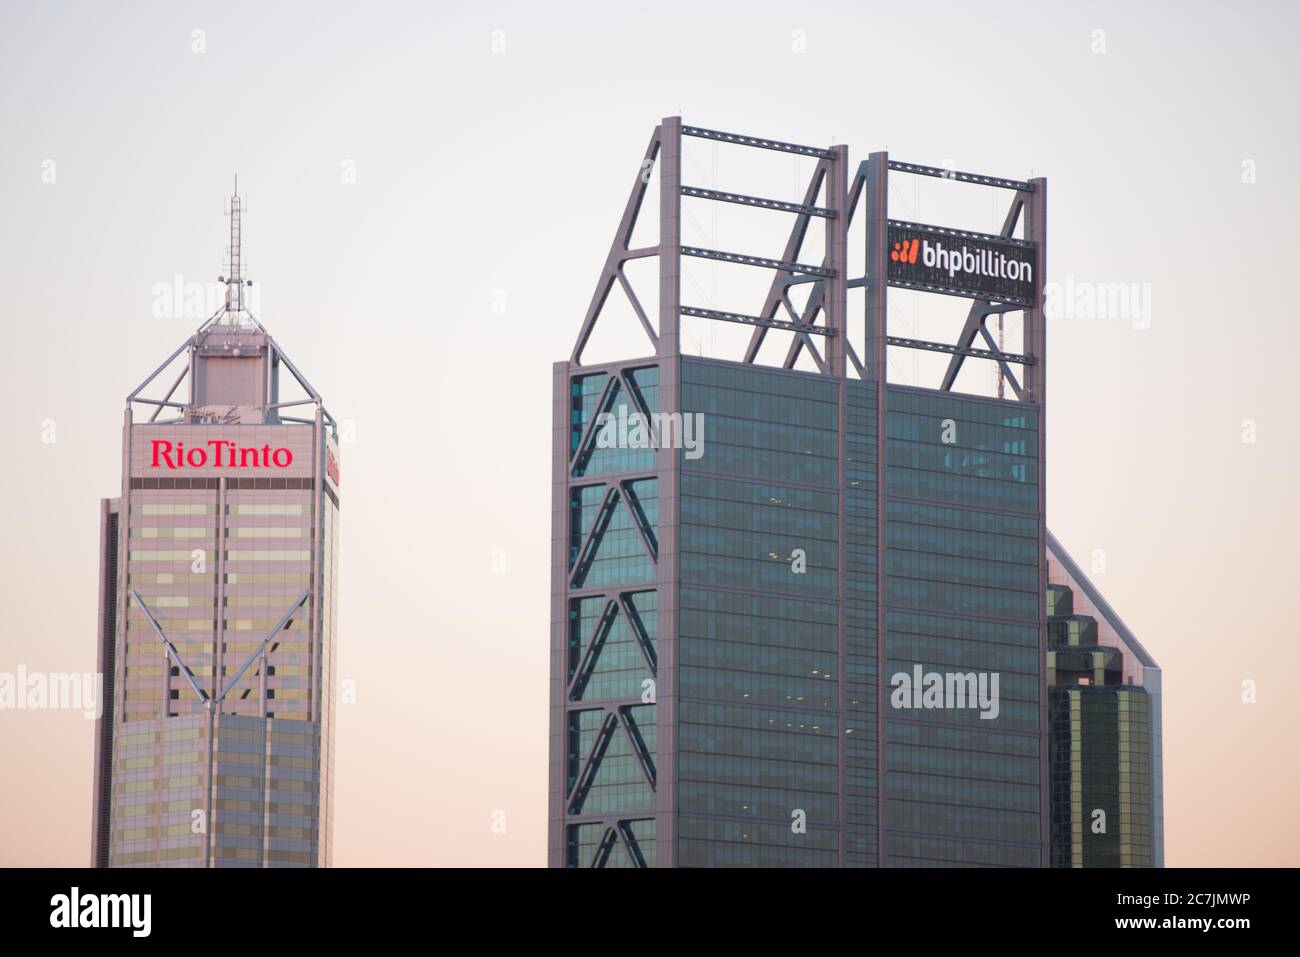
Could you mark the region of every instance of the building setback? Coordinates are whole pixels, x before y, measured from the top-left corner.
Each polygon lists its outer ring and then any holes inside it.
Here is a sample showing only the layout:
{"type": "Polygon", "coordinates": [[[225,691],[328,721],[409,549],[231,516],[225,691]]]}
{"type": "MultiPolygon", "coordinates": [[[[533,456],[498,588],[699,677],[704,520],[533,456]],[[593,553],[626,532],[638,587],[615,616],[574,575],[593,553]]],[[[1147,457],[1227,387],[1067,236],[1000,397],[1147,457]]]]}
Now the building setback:
{"type": "Polygon", "coordinates": [[[105,708],[96,728],[92,853],[93,866],[329,866],[331,859],[339,456],[335,423],[315,392],[244,304],[240,257],[240,199],[231,203],[231,244],[224,306],[128,397],[124,420],[121,496],[101,501],[99,668],[105,679],[105,708]],[[281,397],[281,372],[287,369],[301,391],[301,399],[281,397]],[[160,399],[146,396],[156,383],[172,385],[160,399]],[[175,381],[158,376],[179,367],[175,381]]]}
{"type": "Polygon", "coordinates": [[[1050,726],[1052,867],[1163,867],[1163,801],[1160,669],[1057,540],[1049,534],[1048,630],[1049,634],[1048,673],[1050,726]]]}
{"type": "Polygon", "coordinates": [[[554,365],[549,853],[550,866],[1048,866],[1052,859],[1047,607],[1050,541],[1045,525],[1044,455],[1045,337],[1041,284],[1045,261],[1045,179],[1021,182],[905,164],[876,152],[851,171],[847,147],[811,147],[691,127],[672,116],[655,128],[570,359],[554,365]],[[786,203],[682,183],[683,136],[802,155],[817,161],[802,203],[786,203]],[[1000,236],[890,220],[887,208],[890,173],[947,178],[1004,189],[1011,199],[1000,236]],[[682,245],[682,197],[755,206],[793,217],[789,241],[770,258],[682,245]],[[758,311],[728,312],[683,301],[682,256],[768,270],[773,282],[758,311]],[[966,298],[971,310],[955,344],[890,336],[886,293],[889,285],[966,298]],[[626,295],[651,347],[629,360],[589,365],[581,359],[608,297],[626,295]],[[914,673],[996,680],[996,707],[928,705],[898,694],[898,678],[914,673]],[[750,346],[734,361],[683,356],[679,336],[682,316],[751,326],[750,346]],[[946,353],[949,369],[936,389],[889,384],[883,372],[890,347],[946,353]],[[996,361],[1012,398],[966,395],[951,390],[962,364],[969,357],[996,361]],[[644,311],[623,266],[647,256],[658,259],[657,316],[644,311]],[[658,240],[652,247],[632,247],[633,227],[647,197],[651,165],[659,181],[658,240]],[[1024,354],[1005,353],[984,327],[988,317],[1012,310],[1023,315],[1024,354]],[[865,288],[864,356],[849,344],[847,291],[865,288]],[[757,363],[771,331],[787,333],[788,347],[778,368],[757,363]],[[816,263],[799,261],[808,230],[820,222],[826,250],[816,263]],[[865,219],[865,248],[851,258],[846,237],[854,214],[865,219]],[[649,443],[627,428],[608,428],[639,416],[649,425],[649,443]],[[814,372],[794,369],[800,355],[811,356],[814,372]],[[812,288],[797,308],[789,290],[812,288]]]}

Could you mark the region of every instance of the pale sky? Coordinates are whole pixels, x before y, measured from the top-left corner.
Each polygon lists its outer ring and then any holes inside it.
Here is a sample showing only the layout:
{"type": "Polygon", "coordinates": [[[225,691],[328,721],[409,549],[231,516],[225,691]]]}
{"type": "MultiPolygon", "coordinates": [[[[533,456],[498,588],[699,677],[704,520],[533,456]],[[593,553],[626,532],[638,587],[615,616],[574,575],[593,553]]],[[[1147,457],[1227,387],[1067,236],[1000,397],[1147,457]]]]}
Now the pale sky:
{"type": "MultiPolygon", "coordinates": [[[[160,284],[210,283],[223,268],[224,202],[236,173],[248,203],[244,253],[264,323],[356,437],[341,448],[340,661],[359,698],[338,713],[336,865],[540,865],[545,862],[551,361],[567,358],[649,135],[660,118],[808,144],[848,143],[854,163],[876,149],[908,161],[1049,182],[1048,280],[1068,289],[1134,282],[1150,307],[1125,318],[1089,318],[1075,305],[1049,323],[1049,523],[1164,669],[1166,860],[1171,865],[1300,865],[1299,765],[1288,675],[1300,672],[1300,591],[1295,586],[1300,446],[1290,378],[1300,339],[1293,308],[1298,206],[1294,5],[1281,3],[863,3],[449,4],[63,3],[10,0],[0,7],[0,274],[9,357],[1,384],[0,671],[94,671],[98,501],[119,488],[122,400],[203,318],[158,315],[160,284]],[[1257,702],[1242,703],[1244,680],[1256,681],[1257,702]]],[[[0,711],[0,864],[81,865],[89,856],[92,724],[73,711],[0,711]]],[[[725,148],[693,140],[684,159],[689,182],[736,187],[759,182],[794,200],[808,162],[781,155],[762,171],[740,167],[725,148]]],[[[744,233],[744,209],[686,224],[720,246],[744,233]]],[[[945,193],[891,194],[900,217],[937,221],[945,193]]],[[[948,313],[902,301],[891,319],[937,338],[948,313]]],[[[980,191],[949,225],[987,230],[1000,213],[980,191]]],[[[688,278],[691,291],[712,299],[742,291],[711,267],[688,278]]],[[[726,342],[705,336],[686,345],[706,353],[726,342]]],[[[891,374],[905,382],[925,368],[901,364],[891,374]]]]}

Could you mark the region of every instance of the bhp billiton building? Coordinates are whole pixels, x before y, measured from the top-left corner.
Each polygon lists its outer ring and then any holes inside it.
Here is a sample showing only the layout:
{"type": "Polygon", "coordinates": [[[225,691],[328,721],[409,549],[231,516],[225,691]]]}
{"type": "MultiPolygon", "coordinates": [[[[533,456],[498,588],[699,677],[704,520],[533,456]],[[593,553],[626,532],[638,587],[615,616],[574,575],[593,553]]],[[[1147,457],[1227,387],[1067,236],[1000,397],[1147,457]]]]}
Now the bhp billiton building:
{"type": "Polygon", "coordinates": [[[851,168],[847,146],[810,147],[686,126],[673,116],[654,129],[572,354],[554,367],[549,859],[551,866],[1061,866],[1162,864],[1159,669],[1045,527],[1044,474],[1046,180],[1016,181],[901,163],[880,152],[851,168]],[[683,137],[799,155],[816,162],[802,202],[785,202],[683,183],[683,137]],[[990,186],[1006,198],[1004,224],[994,235],[890,218],[891,177],[944,176],[957,189],[990,186]],[[792,222],[785,246],[764,257],[682,244],[682,198],[754,206],[792,222]],[[886,319],[890,287],[965,299],[963,324],[951,342],[894,336],[886,319]],[[682,279],[683,256],[767,271],[766,299],[736,313],[701,303],[682,279]],[[610,296],[626,297],[650,344],[644,353],[624,361],[584,365],[583,352],[610,296]],[[749,326],[748,347],[732,361],[683,356],[680,327],[687,318],[749,326]],[[947,370],[931,389],[886,381],[886,360],[897,349],[938,353],[947,370]],[[953,388],[964,361],[993,362],[1004,397],[962,394],[953,388]],[[639,259],[657,260],[657,311],[643,308],[625,267],[639,259]],[[652,245],[633,245],[633,227],[651,193],[649,170],[658,176],[658,236],[652,245]],[[1023,351],[1006,352],[988,320],[1019,313],[1023,351]],[[781,334],[785,354],[774,368],[756,361],[765,342],[781,334]],[[815,257],[802,252],[815,223],[826,237],[815,257]],[[634,441],[635,430],[609,424],[640,420],[651,441],[634,441]],[[865,239],[851,251],[848,231],[856,215],[865,239]],[[850,292],[866,305],[850,325],[850,292]]]}
{"type": "Polygon", "coordinates": [[[92,854],[94,866],[328,866],[331,860],[338,473],[335,423],[310,385],[246,308],[240,266],[240,199],[231,204],[231,239],[225,305],[126,399],[121,496],[101,502],[99,668],[105,679],[104,713],[96,728],[92,854]],[[298,386],[298,399],[280,395],[284,370],[298,386]],[[160,398],[145,397],[157,382],[172,385],[160,398]]]}

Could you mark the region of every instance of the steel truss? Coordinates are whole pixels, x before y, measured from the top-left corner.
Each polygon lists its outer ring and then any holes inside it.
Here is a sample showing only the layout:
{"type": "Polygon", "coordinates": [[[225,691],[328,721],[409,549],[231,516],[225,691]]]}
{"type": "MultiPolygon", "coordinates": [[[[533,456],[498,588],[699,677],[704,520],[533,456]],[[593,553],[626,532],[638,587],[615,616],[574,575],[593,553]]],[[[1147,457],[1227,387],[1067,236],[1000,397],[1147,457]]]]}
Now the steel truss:
{"type": "MultiPolygon", "coordinates": [[[[337,440],[337,422],[323,405],[323,399],[243,301],[244,286],[253,284],[242,276],[241,200],[236,190],[231,200],[230,217],[229,275],[217,277],[226,287],[225,299],[222,305],[127,397],[127,409],[133,413],[136,404],[154,407],[148,422],[155,422],[165,409],[179,409],[182,418],[194,412],[196,400],[193,385],[193,355],[204,346],[210,336],[224,332],[252,331],[264,338],[266,353],[267,411],[315,405],[319,412],[319,417],[337,440]],[[273,403],[271,384],[280,363],[286,367],[305,394],[305,398],[273,403]],[[181,369],[161,399],[141,395],[181,354],[187,352],[192,358],[181,369]],[[172,397],[187,377],[190,381],[190,396],[186,402],[173,401],[172,397]]],[[[317,419],[277,415],[278,420],[302,424],[315,424],[317,419]]]]}
{"type": "MultiPolygon", "coordinates": [[[[663,355],[662,327],[668,324],[668,340],[676,349],[677,324],[681,315],[755,327],[741,361],[754,364],[771,328],[794,334],[780,366],[792,369],[805,349],[822,374],[843,376],[847,364],[861,377],[875,378],[884,367],[884,355],[858,356],[846,337],[846,290],[881,285],[960,295],[956,289],[889,280],[884,244],[868,242],[866,272],[861,276],[847,275],[847,232],[859,207],[865,205],[872,221],[890,223],[886,209],[889,173],[936,177],[959,183],[993,187],[1012,192],[1001,230],[993,238],[1039,253],[1037,276],[1042,276],[1041,238],[1028,223],[1021,238],[1016,237],[1026,207],[1042,208],[1045,180],[1023,181],[892,160],[883,152],[859,163],[849,181],[847,147],[816,147],[684,125],[673,116],[654,129],[569,360],[579,366],[593,329],[615,283],[624,291],[656,354],[663,355]],[[759,149],[785,152],[818,159],[801,202],[792,202],[681,183],[681,137],[692,137],[759,149]],[[681,197],[743,205],[795,216],[785,248],[772,258],[680,245],[681,197]],[[680,303],[680,259],[685,256],[762,268],[773,273],[770,288],[760,308],[751,313],[680,303]],[[678,304],[669,316],[661,307],[660,330],[653,325],[622,266],[630,260],[652,256],[662,259],[660,294],[678,304]],[[636,249],[629,245],[649,187],[651,168],[660,165],[660,244],[636,249]],[[821,263],[801,263],[798,258],[814,219],[825,221],[827,252],[821,263]],[[813,283],[806,305],[797,309],[787,294],[792,286],[813,283]],[[813,335],[825,340],[826,356],[815,346],[813,335]],[[672,289],[664,288],[664,276],[671,276],[672,289]]],[[[1043,359],[1041,293],[1036,303],[971,298],[970,310],[954,342],[935,342],[888,334],[868,335],[868,352],[892,347],[950,354],[951,359],[938,389],[950,392],[966,358],[994,361],[1017,399],[1032,401],[1041,389],[1041,376],[1029,370],[1043,359]],[[1025,352],[1004,352],[986,325],[987,318],[1012,312],[1025,313],[1025,352]],[[1024,384],[1011,367],[1024,369],[1024,384]]],[[[980,235],[937,225],[925,228],[958,237],[980,235]]]]}

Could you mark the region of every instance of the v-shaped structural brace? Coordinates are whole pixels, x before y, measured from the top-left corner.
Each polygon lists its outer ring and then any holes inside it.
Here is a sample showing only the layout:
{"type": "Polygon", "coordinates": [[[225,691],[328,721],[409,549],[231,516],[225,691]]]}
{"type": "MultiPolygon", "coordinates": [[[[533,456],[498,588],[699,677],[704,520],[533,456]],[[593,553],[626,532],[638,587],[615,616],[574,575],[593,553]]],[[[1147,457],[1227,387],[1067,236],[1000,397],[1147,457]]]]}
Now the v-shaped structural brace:
{"type": "Polygon", "coordinates": [[[583,805],[595,781],[609,746],[620,729],[630,747],[649,790],[653,793],[657,788],[657,769],[643,737],[628,706],[605,709],[604,717],[569,796],[569,814],[581,813],[583,805]]]}
{"type": "Polygon", "coordinates": [[[132,598],[141,609],[168,654],[199,700],[210,708],[213,702],[220,703],[243,676],[256,659],[265,652],[270,643],[284,627],[292,616],[310,597],[311,590],[307,589],[294,601],[271,630],[252,652],[242,666],[213,699],[199,686],[192,672],[182,659],[175,645],[166,635],[157,619],[136,590],[131,591],[132,598]]]}
{"type": "Polygon", "coordinates": [[[258,657],[264,654],[271,641],[281,631],[295,611],[307,601],[311,593],[310,588],[302,593],[285,612],[277,623],[252,652],[237,672],[228,681],[216,699],[219,703],[240,680],[248,669],[258,657]]]}
{"type": "Polygon", "coordinates": [[[198,685],[192,672],[184,662],[175,646],[167,637],[154,615],[136,590],[132,590],[130,595],[143,612],[155,633],[164,646],[168,655],[172,660],[199,700],[210,706],[210,700],[205,691],[198,685]]]}

